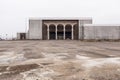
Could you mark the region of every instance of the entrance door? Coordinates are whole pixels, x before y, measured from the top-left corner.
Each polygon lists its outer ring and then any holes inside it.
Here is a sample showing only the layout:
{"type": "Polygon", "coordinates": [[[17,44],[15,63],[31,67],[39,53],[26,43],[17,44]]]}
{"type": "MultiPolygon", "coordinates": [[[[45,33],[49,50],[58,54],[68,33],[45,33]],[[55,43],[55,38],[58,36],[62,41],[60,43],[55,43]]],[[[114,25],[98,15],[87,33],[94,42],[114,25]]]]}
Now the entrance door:
{"type": "Polygon", "coordinates": [[[55,34],[56,36],[55,29],[56,29],[54,24],[51,24],[49,27],[49,33],[50,37],[49,35],[50,40],[55,40],[56,39],[55,34]]]}
{"type": "Polygon", "coordinates": [[[63,40],[63,34],[64,36],[63,31],[63,25],[61,24],[60,23],[57,27],[57,39],[59,40],[63,40]]]}
{"type": "Polygon", "coordinates": [[[63,32],[59,32],[57,33],[58,39],[59,40],[63,40],[63,32]]]}
{"type": "Polygon", "coordinates": [[[66,39],[72,39],[72,26],[69,24],[68,23],[65,27],[65,35],[66,39]]]}
{"type": "Polygon", "coordinates": [[[71,35],[72,37],[71,33],[72,32],[67,32],[65,33],[66,39],[71,39],[72,38],[71,35]]]}
{"type": "Polygon", "coordinates": [[[50,40],[55,40],[55,32],[50,32],[50,40]]]}

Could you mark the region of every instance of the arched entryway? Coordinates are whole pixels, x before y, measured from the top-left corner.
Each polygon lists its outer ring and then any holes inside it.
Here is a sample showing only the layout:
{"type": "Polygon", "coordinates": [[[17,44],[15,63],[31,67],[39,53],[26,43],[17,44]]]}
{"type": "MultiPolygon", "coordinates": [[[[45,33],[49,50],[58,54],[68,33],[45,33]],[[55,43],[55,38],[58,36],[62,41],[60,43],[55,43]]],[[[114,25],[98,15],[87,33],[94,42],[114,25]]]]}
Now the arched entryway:
{"type": "Polygon", "coordinates": [[[54,24],[50,24],[52,25],[49,25],[49,36],[50,34],[49,39],[51,40],[55,40],[57,38],[55,37],[56,33],[55,32],[56,28],[54,24]]]}
{"type": "Polygon", "coordinates": [[[59,40],[63,40],[64,32],[63,33],[63,28],[64,28],[62,24],[58,24],[57,27],[57,39],[59,40]]]}
{"type": "Polygon", "coordinates": [[[65,39],[72,39],[72,25],[68,24],[65,26],[65,39]]]}
{"type": "Polygon", "coordinates": [[[42,39],[51,40],[65,40],[67,39],[70,40],[68,39],[73,40],[77,40],[79,35],[79,31],[77,30],[79,30],[79,26],[78,21],[72,20],[51,20],[47,21],[47,20],[42,23],[46,25],[43,25],[43,36],[44,38],[42,39]]]}
{"type": "Polygon", "coordinates": [[[43,24],[42,33],[44,36],[43,35],[43,40],[47,40],[48,39],[47,30],[47,25],[45,24],[43,24]]]}
{"type": "Polygon", "coordinates": [[[78,24],[74,24],[76,25],[73,25],[73,32],[74,38],[72,39],[77,40],[78,40],[79,32],[78,24]]]}

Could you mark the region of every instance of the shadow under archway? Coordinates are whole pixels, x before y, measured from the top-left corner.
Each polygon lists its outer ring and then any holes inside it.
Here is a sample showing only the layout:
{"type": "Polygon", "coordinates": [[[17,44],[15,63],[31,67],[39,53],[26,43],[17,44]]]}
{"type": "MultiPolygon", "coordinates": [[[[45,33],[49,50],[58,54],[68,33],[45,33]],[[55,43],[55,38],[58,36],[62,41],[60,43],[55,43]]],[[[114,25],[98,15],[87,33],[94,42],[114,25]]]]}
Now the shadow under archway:
{"type": "Polygon", "coordinates": [[[79,38],[78,39],[79,35],[79,29],[78,24],[76,24],[73,26],[73,30],[74,40],[78,40],[79,38]]]}
{"type": "Polygon", "coordinates": [[[43,24],[42,33],[43,40],[47,40],[48,39],[47,36],[48,38],[47,33],[47,25],[45,24],[43,24]]]}
{"type": "Polygon", "coordinates": [[[64,32],[63,33],[63,28],[64,28],[62,24],[59,24],[57,27],[57,39],[59,40],[63,40],[64,32]]]}
{"type": "Polygon", "coordinates": [[[56,39],[55,35],[56,36],[55,28],[56,30],[56,28],[54,24],[50,24],[52,25],[49,25],[49,33],[50,37],[49,35],[50,39],[49,37],[50,40],[55,40],[56,39]]]}
{"type": "Polygon", "coordinates": [[[68,24],[65,26],[65,39],[72,39],[72,25],[68,24]]]}

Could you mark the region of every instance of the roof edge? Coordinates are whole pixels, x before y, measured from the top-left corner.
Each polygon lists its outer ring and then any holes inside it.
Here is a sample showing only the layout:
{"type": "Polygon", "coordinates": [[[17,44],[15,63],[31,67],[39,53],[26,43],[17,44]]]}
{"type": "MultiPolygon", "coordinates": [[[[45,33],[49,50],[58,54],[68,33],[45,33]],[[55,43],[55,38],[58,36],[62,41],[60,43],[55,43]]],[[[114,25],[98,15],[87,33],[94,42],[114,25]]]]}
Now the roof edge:
{"type": "Polygon", "coordinates": [[[29,20],[92,20],[92,17],[30,17],[29,20]]]}
{"type": "Polygon", "coordinates": [[[120,24],[84,24],[84,26],[120,26],[120,24]]]}

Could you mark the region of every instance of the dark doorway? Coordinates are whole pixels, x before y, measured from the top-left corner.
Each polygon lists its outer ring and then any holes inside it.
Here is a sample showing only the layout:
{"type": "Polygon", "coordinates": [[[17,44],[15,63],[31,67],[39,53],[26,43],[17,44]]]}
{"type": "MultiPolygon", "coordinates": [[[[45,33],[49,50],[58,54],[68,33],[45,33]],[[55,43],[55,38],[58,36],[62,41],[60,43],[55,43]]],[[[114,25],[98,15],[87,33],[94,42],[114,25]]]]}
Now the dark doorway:
{"type": "Polygon", "coordinates": [[[55,32],[50,32],[50,40],[55,40],[55,32]]]}
{"type": "Polygon", "coordinates": [[[72,32],[67,32],[65,33],[66,39],[71,39],[72,38],[71,35],[72,37],[71,33],[72,32]]]}
{"type": "Polygon", "coordinates": [[[68,23],[65,27],[65,31],[66,29],[65,34],[66,39],[72,39],[72,26],[69,24],[68,23]]]}
{"type": "Polygon", "coordinates": [[[63,25],[61,24],[60,23],[57,27],[57,39],[59,40],[63,40],[63,36],[64,34],[63,29],[63,25]]]}
{"type": "Polygon", "coordinates": [[[20,33],[20,40],[25,40],[26,38],[26,33],[20,33]]]}
{"type": "Polygon", "coordinates": [[[42,33],[43,40],[47,40],[48,39],[47,32],[47,25],[43,24],[42,33]]]}
{"type": "Polygon", "coordinates": [[[63,40],[63,32],[57,32],[58,40],[63,40]]]}
{"type": "Polygon", "coordinates": [[[78,40],[79,32],[78,24],[75,24],[73,28],[74,32],[73,30],[74,40],[78,40]]]}
{"type": "Polygon", "coordinates": [[[51,24],[49,27],[49,31],[50,35],[49,33],[50,37],[49,35],[50,39],[51,40],[55,40],[56,39],[55,34],[56,34],[55,31],[56,28],[54,24],[51,24]]]}

